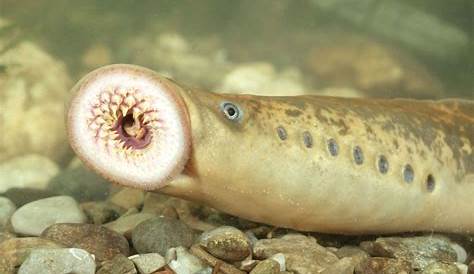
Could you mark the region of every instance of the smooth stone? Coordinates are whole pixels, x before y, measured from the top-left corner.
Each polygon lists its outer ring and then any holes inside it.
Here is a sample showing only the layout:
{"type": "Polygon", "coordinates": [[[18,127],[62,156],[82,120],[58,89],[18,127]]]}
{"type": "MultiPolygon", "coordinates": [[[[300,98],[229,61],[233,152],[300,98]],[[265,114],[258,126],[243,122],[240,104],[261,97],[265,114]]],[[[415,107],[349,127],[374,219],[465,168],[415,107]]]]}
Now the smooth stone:
{"type": "Polygon", "coordinates": [[[356,265],[352,259],[353,258],[347,258],[347,257],[341,259],[321,272],[321,274],[352,274],[354,273],[355,265],[356,265]]]}
{"type": "Polygon", "coordinates": [[[146,253],[148,254],[143,254],[135,255],[128,258],[134,263],[140,274],[150,274],[156,271],[157,271],[166,265],[165,258],[159,254],[157,253],[146,253]]]}
{"type": "Polygon", "coordinates": [[[82,223],[86,221],[86,217],[75,200],[68,196],[56,196],[39,200],[26,204],[15,211],[11,218],[11,221],[13,229],[16,233],[26,235],[38,236],[49,226],[56,223],[82,223]]]}
{"type": "Polygon", "coordinates": [[[468,268],[468,272],[469,274],[474,273],[474,260],[473,260],[469,263],[468,268]]]}
{"type": "Polygon", "coordinates": [[[167,250],[171,248],[180,246],[189,247],[193,244],[195,237],[195,232],[181,221],[167,217],[160,216],[142,222],[135,227],[132,232],[132,240],[134,248],[140,253],[158,253],[163,256],[166,255],[167,250]]]}
{"type": "MultiPolygon", "coordinates": [[[[243,274],[248,273],[238,269],[237,267],[232,264],[226,262],[217,258],[216,258],[203,249],[203,247],[198,244],[191,246],[190,251],[191,253],[205,263],[205,264],[210,266],[216,269],[218,268],[220,273],[229,274],[243,274]]],[[[167,253],[167,257],[168,259],[168,255],[167,253]]]]}
{"type": "Polygon", "coordinates": [[[0,164],[0,194],[12,188],[24,188],[45,189],[50,179],[54,177],[59,172],[59,168],[56,163],[46,157],[35,154],[28,154],[30,155],[21,156],[10,159],[0,164]]]}
{"type": "Polygon", "coordinates": [[[123,216],[112,222],[108,223],[104,225],[103,226],[125,236],[126,238],[131,239],[133,229],[139,224],[156,216],[155,214],[145,213],[135,213],[137,214],[132,214],[127,216],[123,216]]]}
{"type": "Polygon", "coordinates": [[[116,206],[111,204],[107,202],[85,202],[80,205],[83,211],[90,221],[91,223],[99,225],[113,221],[117,219],[124,211],[116,206]]]}
{"type": "Polygon", "coordinates": [[[91,224],[55,224],[46,229],[41,236],[43,238],[48,239],[68,247],[80,248],[85,250],[94,255],[98,261],[112,260],[117,254],[121,254],[128,256],[130,251],[128,242],[126,238],[119,234],[102,226],[91,224]]]}
{"type": "Polygon", "coordinates": [[[117,254],[117,255],[113,257],[113,259],[102,262],[102,265],[98,271],[97,274],[137,274],[137,271],[134,264],[130,259],[125,256],[121,254],[117,254]]]}
{"type": "Polygon", "coordinates": [[[0,231],[1,231],[5,228],[9,221],[11,216],[14,212],[16,210],[16,206],[14,205],[12,201],[7,198],[3,197],[0,197],[0,231]]]}
{"type": "Polygon", "coordinates": [[[33,250],[28,257],[23,263],[19,269],[18,274],[38,274],[39,269],[41,274],[68,274],[72,273],[77,274],[94,274],[96,266],[93,256],[84,250],[75,248],[66,248],[62,249],[41,249],[33,250]]]}
{"type": "Polygon", "coordinates": [[[279,238],[267,239],[263,239],[256,242],[253,249],[254,257],[258,259],[267,259],[278,253],[284,254],[286,261],[286,269],[291,272],[291,271],[302,274],[319,273],[339,261],[338,257],[334,254],[318,244],[314,238],[298,234],[289,234],[279,238]]]}
{"type": "Polygon", "coordinates": [[[136,189],[130,188],[122,188],[117,192],[111,195],[111,197],[107,200],[111,203],[125,209],[134,208],[138,208],[142,206],[144,201],[145,194],[143,190],[136,189]]]}
{"type": "Polygon", "coordinates": [[[44,239],[36,237],[26,237],[24,238],[12,238],[4,241],[0,243],[0,251],[1,257],[5,258],[9,262],[15,267],[19,266],[28,256],[32,250],[39,249],[53,249],[62,248],[63,246],[49,240],[44,239]]]}
{"type": "Polygon", "coordinates": [[[223,226],[213,230],[203,233],[200,238],[200,243],[204,248],[209,253],[217,258],[230,262],[234,262],[241,261],[248,257],[251,253],[251,245],[249,240],[246,234],[236,228],[229,226],[223,226]]]}
{"type": "Polygon", "coordinates": [[[361,248],[368,252],[371,256],[378,257],[388,257],[403,260],[411,263],[414,269],[423,269],[428,265],[434,262],[440,261],[453,263],[457,261],[457,254],[449,240],[440,237],[432,236],[423,236],[419,237],[404,238],[398,237],[383,237],[379,238],[374,242],[361,242],[361,248]]]}
{"type": "Polygon", "coordinates": [[[280,272],[280,264],[276,261],[272,259],[267,259],[262,261],[255,266],[250,273],[251,274],[279,274],[280,272]]]}
{"type": "Polygon", "coordinates": [[[212,269],[206,265],[203,261],[189,252],[188,252],[186,248],[182,247],[175,247],[177,248],[172,248],[167,252],[166,257],[166,261],[169,261],[168,266],[177,274],[182,274],[201,273],[205,273],[212,274],[212,269]]]}
{"type": "Polygon", "coordinates": [[[365,251],[358,247],[354,246],[343,246],[334,253],[341,259],[348,258],[350,258],[352,262],[354,267],[358,266],[359,265],[367,259],[369,258],[369,254],[365,251]]]}
{"type": "Polygon", "coordinates": [[[366,260],[362,263],[356,267],[354,273],[357,274],[376,274],[385,273],[408,274],[412,273],[412,267],[410,263],[406,261],[398,259],[378,257],[371,257],[366,260]]]}
{"type": "Polygon", "coordinates": [[[460,274],[460,270],[457,265],[453,263],[435,262],[434,262],[425,267],[421,273],[422,274],[460,274]]]}

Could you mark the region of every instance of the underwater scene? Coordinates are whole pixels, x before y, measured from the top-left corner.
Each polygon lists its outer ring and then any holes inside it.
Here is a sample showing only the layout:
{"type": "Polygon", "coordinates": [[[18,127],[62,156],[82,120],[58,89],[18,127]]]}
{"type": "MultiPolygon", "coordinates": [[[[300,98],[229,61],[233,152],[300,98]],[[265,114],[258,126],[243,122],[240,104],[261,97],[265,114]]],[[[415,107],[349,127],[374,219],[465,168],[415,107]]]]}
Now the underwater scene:
{"type": "Polygon", "coordinates": [[[473,2],[468,0],[259,0],[219,1],[121,0],[0,0],[0,274],[318,274],[443,274],[474,274],[474,93],[473,2]]]}

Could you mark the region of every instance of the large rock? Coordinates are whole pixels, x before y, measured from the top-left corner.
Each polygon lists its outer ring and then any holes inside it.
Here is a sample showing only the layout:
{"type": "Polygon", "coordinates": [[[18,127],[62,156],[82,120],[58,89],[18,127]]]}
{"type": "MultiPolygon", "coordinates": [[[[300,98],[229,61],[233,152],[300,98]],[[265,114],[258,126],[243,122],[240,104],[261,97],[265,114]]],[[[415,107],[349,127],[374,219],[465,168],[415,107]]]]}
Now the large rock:
{"type": "Polygon", "coordinates": [[[0,52],[0,63],[3,69],[0,75],[0,129],[2,136],[0,146],[0,161],[16,156],[32,153],[37,153],[58,161],[68,149],[64,125],[64,104],[67,93],[71,86],[71,82],[65,66],[62,62],[56,60],[35,44],[27,41],[22,41],[11,47],[7,47],[0,52]]]}
{"type": "Polygon", "coordinates": [[[28,258],[24,261],[17,274],[36,274],[40,273],[45,274],[68,274],[72,273],[79,274],[94,274],[96,266],[94,259],[87,251],[81,249],[71,248],[66,248],[62,249],[40,249],[32,251],[28,258]]]}
{"type": "Polygon", "coordinates": [[[118,254],[129,255],[129,248],[128,241],[120,234],[98,225],[88,224],[55,224],[46,229],[41,236],[43,238],[48,239],[68,247],[81,248],[96,256],[97,261],[101,261],[110,260],[118,254]]]}
{"type": "Polygon", "coordinates": [[[313,237],[307,237],[303,235],[293,234],[289,234],[279,238],[258,240],[255,244],[253,250],[255,257],[259,259],[267,259],[278,253],[283,253],[285,257],[287,270],[302,274],[306,274],[319,273],[323,271],[338,262],[339,260],[337,256],[325,248],[319,245],[313,237]]]}
{"type": "Polygon", "coordinates": [[[27,155],[13,158],[0,164],[0,194],[14,188],[29,188],[42,190],[46,188],[49,181],[52,178],[59,172],[59,167],[51,160],[43,156],[36,154],[27,155]]]}
{"type": "Polygon", "coordinates": [[[457,261],[457,254],[449,240],[440,237],[432,236],[424,236],[420,237],[403,238],[399,237],[385,237],[379,238],[374,242],[365,242],[361,243],[361,247],[373,256],[394,258],[400,260],[411,263],[413,269],[422,270],[431,263],[440,261],[442,262],[453,263],[457,261]]]}
{"type": "Polygon", "coordinates": [[[32,250],[39,249],[53,249],[62,248],[63,246],[49,240],[43,239],[36,237],[26,237],[24,238],[12,238],[4,240],[0,244],[0,251],[1,257],[5,258],[7,261],[15,267],[19,266],[28,256],[32,250]]]}
{"type": "Polygon", "coordinates": [[[138,253],[158,253],[164,257],[168,249],[179,246],[190,247],[193,243],[196,235],[194,231],[182,222],[178,220],[166,217],[156,217],[140,223],[132,232],[132,238],[133,244],[138,253]]]}
{"type": "Polygon", "coordinates": [[[19,208],[11,217],[11,221],[13,228],[16,233],[26,235],[39,236],[46,228],[55,223],[82,223],[86,221],[86,217],[75,200],[68,196],[57,196],[35,201],[27,204],[19,208]]]}

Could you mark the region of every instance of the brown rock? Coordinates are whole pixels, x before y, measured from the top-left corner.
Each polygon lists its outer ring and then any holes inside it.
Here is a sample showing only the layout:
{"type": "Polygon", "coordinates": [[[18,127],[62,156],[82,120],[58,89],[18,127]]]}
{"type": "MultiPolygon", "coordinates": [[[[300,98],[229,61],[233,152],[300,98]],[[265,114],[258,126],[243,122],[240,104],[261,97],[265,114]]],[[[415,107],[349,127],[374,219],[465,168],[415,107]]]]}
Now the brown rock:
{"type": "Polygon", "coordinates": [[[126,238],[131,239],[133,229],[139,224],[149,219],[156,217],[156,215],[148,213],[135,213],[137,214],[132,214],[127,216],[123,216],[112,222],[105,224],[104,227],[108,228],[116,232],[125,236],[126,238]]]}
{"type": "Polygon", "coordinates": [[[63,246],[49,240],[36,237],[27,237],[25,238],[14,238],[3,241],[0,245],[0,257],[6,259],[9,263],[15,267],[19,266],[28,256],[32,250],[37,249],[47,249],[62,248],[63,246]]]}
{"type": "Polygon", "coordinates": [[[10,261],[6,260],[8,259],[4,257],[0,257],[0,273],[5,274],[14,274],[15,272],[15,268],[10,261]]]}
{"type": "Polygon", "coordinates": [[[106,202],[85,202],[80,205],[82,210],[86,215],[90,221],[92,223],[100,225],[105,223],[110,222],[118,218],[124,211],[124,209],[110,203],[106,202]]]}
{"type": "Polygon", "coordinates": [[[216,273],[229,274],[245,274],[246,272],[241,271],[231,264],[225,262],[212,256],[212,255],[206,252],[201,246],[195,245],[191,247],[190,251],[193,255],[197,257],[203,261],[207,264],[213,267],[214,271],[216,271],[216,273]]]}
{"type": "Polygon", "coordinates": [[[375,242],[365,242],[361,243],[361,247],[368,252],[371,256],[378,257],[385,257],[399,259],[408,262],[410,262],[415,270],[421,270],[431,263],[440,261],[443,262],[451,262],[453,263],[457,261],[457,256],[456,252],[452,247],[449,241],[445,239],[431,236],[426,236],[422,237],[413,237],[409,238],[393,237],[378,238],[375,242]]]}
{"type": "Polygon", "coordinates": [[[459,268],[453,263],[434,262],[434,263],[429,264],[421,273],[422,274],[461,274],[459,268]]]}
{"type": "Polygon", "coordinates": [[[411,267],[410,263],[402,260],[390,258],[372,257],[363,262],[363,263],[355,268],[355,274],[381,274],[379,273],[388,274],[407,274],[411,273],[411,267]]]}
{"type": "Polygon", "coordinates": [[[267,259],[262,261],[255,266],[250,273],[251,274],[279,274],[280,272],[280,266],[278,262],[272,259],[267,259]]]}
{"type": "Polygon", "coordinates": [[[329,251],[325,248],[317,244],[316,240],[312,237],[308,237],[301,235],[290,234],[282,237],[283,238],[266,239],[257,241],[253,249],[255,258],[265,259],[269,258],[275,254],[280,253],[284,253],[286,260],[286,267],[288,271],[292,271],[301,274],[306,274],[319,273],[334,264],[339,260],[336,255],[329,251]]]}
{"type": "Polygon", "coordinates": [[[103,262],[101,267],[98,271],[97,274],[136,274],[137,272],[134,263],[129,259],[125,256],[121,254],[116,254],[118,255],[114,256],[112,260],[105,261],[103,262]]]}
{"type": "Polygon", "coordinates": [[[251,253],[251,246],[250,241],[246,235],[241,231],[233,227],[229,226],[223,226],[205,233],[201,237],[200,242],[204,249],[217,258],[230,262],[234,262],[241,261],[248,257],[251,253]]]}
{"type": "Polygon", "coordinates": [[[136,189],[130,188],[122,188],[111,196],[108,201],[112,204],[113,204],[125,209],[134,208],[138,208],[142,206],[143,204],[145,195],[143,190],[136,189]]]}
{"type": "Polygon", "coordinates": [[[98,261],[110,260],[118,254],[129,255],[129,248],[128,241],[121,235],[111,230],[97,225],[89,224],[56,224],[49,227],[42,233],[41,237],[61,244],[68,247],[72,247],[84,249],[90,253],[95,255],[98,261]]]}

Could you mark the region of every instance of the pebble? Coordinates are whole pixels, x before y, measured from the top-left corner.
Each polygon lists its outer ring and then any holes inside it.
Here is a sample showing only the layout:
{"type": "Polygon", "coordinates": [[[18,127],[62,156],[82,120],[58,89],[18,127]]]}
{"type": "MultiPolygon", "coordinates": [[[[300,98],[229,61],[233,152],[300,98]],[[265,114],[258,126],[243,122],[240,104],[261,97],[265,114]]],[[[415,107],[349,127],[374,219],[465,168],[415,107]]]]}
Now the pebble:
{"type": "Polygon", "coordinates": [[[378,257],[371,257],[355,268],[355,274],[373,274],[386,273],[407,274],[412,273],[412,267],[410,263],[406,261],[398,259],[378,257]]]}
{"type": "Polygon", "coordinates": [[[112,260],[117,254],[121,254],[128,256],[130,251],[127,239],[121,235],[115,232],[101,226],[92,224],[55,224],[46,229],[42,234],[41,237],[61,244],[68,247],[81,248],[95,255],[97,260],[99,261],[112,260]]]}
{"type": "Polygon", "coordinates": [[[352,274],[354,273],[355,265],[356,265],[352,259],[353,258],[343,258],[331,265],[323,271],[322,270],[321,274],[352,274]]]}
{"type": "Polygon", "coordinates": [[[38,270],[41,270],[40,274],[67,274],[71,273],[78,274],[94,274],[96,266],[93,256],[84,250],[75,248],[65,248],[63,249],[41,249],[33,250],[28,257],[23,263],[19,269],[18,274],[39,274],[38,270]]]}
{"type": "Polygon", "coordinates": [[[116,205],[124,209],[135,208],[140,208],[143,204],[145,195],[143,190],[136,189],[130,188],[122,188],[111,196],[108,201],[112,204],[116,205]]]}
{"type": "Polygon", "coordinates": [[[10,262],[6,259],[8,258],[0,257],[0,273],[5,274],[13,274],[15,273],[15,269],[11,262],[10,262]]]}
{"type": "Polygon", "coordinates": [[[276,261],[272,259],[267,259],[262,261],[255,266],[250,273],[251,274],[276,274],[280,273],[280,264],[276,261]]]}
{"type": "Polygon", "coordinates": [[[460,274],[460,271],[457,265],[453,263],[437,262],[436,262],[429,264],[426,268],[425,267],[421,273],[422,274],[460,274]]]}
{"type": "Polygon", "coordinates": [[[289,234],[280,238],[266,239],[257,241],[254,246],[253,251],[255,258],[266,259],[278,253],[283,253],[285,256],[287,270],[303,274],[319,273],[335,263],[339,260],[337,256],[323,247],[319,245],[313,237],[309,237],[297,234],[289,234]]]}
{"type": "Polygon", "coordinates": [[[44,239],[36,237],[27,237],[23,238],[12,238],[4,241],[0,243],[0,251],[1,257],[6,258],[13,266],[17,267],[25,260],[32,250],[39,249],[51,249],[62,248],[63,246],[49,240],[44,239]]]}
{"type": "Polygon", "coordinates": [[[26,204],[15,211],[11,218],[12,227],[16,233],[25,235],[38,236],[49,226],[56,223],[82,223],[86,221],[86,217],[75,200],[68,196],[57,196],[39,200],[26,204]]]}
{"type": "Polygon", "coordinates": [[[137,274],[137,271],[134,264],[130,259],[125,256],[121,254],[117,254],[110,260],[109,260],[102,262],[102,265],[98,271],[97,274],[137,274]]]}
{"type": "Polygon", "coordinates": [[[81,208],[88,218],[90,222],[98,225],[110,222],[118,218],[124,211],[120,208],[107,202],[87,202],[81,204],[81,208]]]}
{"type": "Polygon", "coordinates": [[[453,263],[457,261],[457,254],[449,240],[440,237],[432,236],[422,236],[418,237],[405,238],[397,237],[383,237],[379,238],[374,242],[362,242],[360,246],[372,256],[377,257],[388,257],[403,260],[411,263],[414,269],[423,269],[428,265],[434,262],[440,261],[453,263]]]}
{"type": "Polygon", "coordinates": [[[163,256],[166,254],[167,250],[173,247],[183,246],[184,247],[189,247],[193,244],[195,237],[195,232],[181,221],[166,217],[160,216],[142,222],[135,227],[132,232],[132,240],[134,248],[140,253],[158,253],[163,256]]]}
{"type": "Polygon", "coordinates": [[[229,226],[223,226],[207,232],[203,233],[200,239],[200,243],[204,248],[208,252],[215,257],[223,260],[229,262],[234,262],[241,261],[248,257],[251,253],[251,245],[249,240],[245,233],[233,227],[229,226]]]}
{"type": "Polygon", "coordinates": [[[168,266],[177,274],[187,274],[202,273],[202,274],[206,273],[211,274],[213,270],[204,263],[204,262],[194,255],[187,251],[187,249],[183,247],[175,247],[177,248],[172,248],[167,252],[166,257],[166,261],[169,261],[168,266]]]}
{"type": "Polygon", "coordinates": [[[5,228],[9,221],[11,216],[14,212],[16,209],[15,205],[9,199],[4,197],[0,197],[0,231],[1,231],[5,228]]]}
{"type": "Polygon", "coordinates": [[[12,188],[22,188],[45,189],[50,179],[54,177],[59,172],[59,168],[56,163],[46,157],[35,154],[30,154],[21,156],[10,159],[0,164],[0,193],[5,192],[12,188]]]}
{"type": "Polygon", "coordinates": [[[203,261],[208,265],[212,266],[214,269],[218,269],[220,273],[227,274],[244,274],[247,272],[244,272],[238,269],[233,265],[231,264],[216,258],[210,254],[205,251],[201,246],[197,245],[193,245],[190,250],[193,255],[197,257],[203,261]]]}
{"type": "Polygon", "coordinates": [[[126,238],[131,239],[132,237],[132,232],[135,227],[139,224],[156,216],[155,214],[145,213],[135,213],[137,214],[132,214],[127,216],[123,216],[112,222],[106,224],[103,226],[125,236],[126,238]]]}
{"type": "Polygon", "coordinates": [[[165,258],[159,254],[157,253],[146,253],[148,254],[143,254],[135,255],[128,258],[132,260],[138,270],[140,274],[150,274],[156,271],[157,271],[166,265],[165,258]]]}

